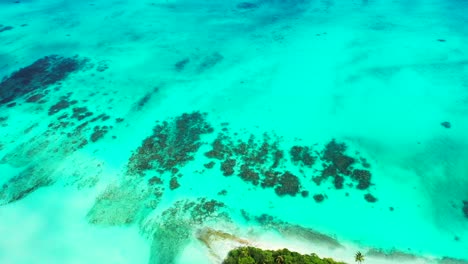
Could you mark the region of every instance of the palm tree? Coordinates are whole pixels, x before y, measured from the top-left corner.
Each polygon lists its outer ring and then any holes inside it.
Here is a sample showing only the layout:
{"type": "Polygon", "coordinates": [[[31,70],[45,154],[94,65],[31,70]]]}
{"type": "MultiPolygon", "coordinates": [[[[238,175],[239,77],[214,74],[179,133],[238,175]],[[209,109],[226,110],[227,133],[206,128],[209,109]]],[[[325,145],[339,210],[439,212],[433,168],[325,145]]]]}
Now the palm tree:
{"type": "Polygon", "coordinates": [[[275,260],[276,263],[279,264],[284,264],[284,257],[280,255],[281,256],[278,256],[275,260]]]}
{"type": "Polygon", "coordinates": [[[355,255],[355,261],[359,263],[362,263],[364,260],[364,256],[359,250],[355,255]]]}

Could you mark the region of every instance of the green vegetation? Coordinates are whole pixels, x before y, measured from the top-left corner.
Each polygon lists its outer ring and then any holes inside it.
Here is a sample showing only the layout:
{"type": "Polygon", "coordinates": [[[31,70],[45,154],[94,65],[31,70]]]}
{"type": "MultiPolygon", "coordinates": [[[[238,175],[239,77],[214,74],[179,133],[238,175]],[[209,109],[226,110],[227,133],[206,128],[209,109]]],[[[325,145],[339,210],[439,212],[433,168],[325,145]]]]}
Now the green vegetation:
{"type": "Polygon", "coordinates": [[[330,258],[319,258],[316,254],[304,255],[296,252],[292,252],[287,249],[282,249],[274,251],[272,250],[263,250],[258,248],[252,247],[240,247],[229,252],[227,258],[223,262],[223,264],[344,264],[346,263],[336,261],[330,258]]]}
{"type": "Polygon", "coordinates": [[[359,250],[355,255],[355,261],[358,263],[362,263],[364,260],[364,256],[359,250]]]}

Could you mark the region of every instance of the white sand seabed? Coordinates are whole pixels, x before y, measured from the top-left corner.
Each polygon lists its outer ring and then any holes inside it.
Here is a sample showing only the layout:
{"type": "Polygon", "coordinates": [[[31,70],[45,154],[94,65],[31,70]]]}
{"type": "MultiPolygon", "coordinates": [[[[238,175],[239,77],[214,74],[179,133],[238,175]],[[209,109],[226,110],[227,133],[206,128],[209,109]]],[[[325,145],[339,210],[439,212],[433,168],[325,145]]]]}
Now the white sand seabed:
{"type": "Polygon", "coordinates": [[[21,201],[0,207],[1,224],[0,229],[2,236],[0,240],[0,257],[1,263],[10,264],[47,263],[53,264],[74,263],[145,263],[149,257],[149,244],[139,233],[138,228],[118,227],[98,227],[90,225],[85,217],[93,203],[97,192],[87,189],[78,191],[74,188],[57,185],[55,186],[42,188],[21,201]]]}

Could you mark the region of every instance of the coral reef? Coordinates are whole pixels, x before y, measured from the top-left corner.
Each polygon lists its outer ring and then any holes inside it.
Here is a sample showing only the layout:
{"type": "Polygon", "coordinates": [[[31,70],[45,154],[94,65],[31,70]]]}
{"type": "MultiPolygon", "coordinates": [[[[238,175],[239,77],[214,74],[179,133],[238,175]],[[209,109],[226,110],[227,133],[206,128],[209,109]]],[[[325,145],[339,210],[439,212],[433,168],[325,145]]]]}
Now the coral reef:
{"type": "Polygon", "coordinates": [[[279,184],[280,185],[275,188],[276,195],[283,196],[287,194],[293,196],[294,196],[299,192],[300,188],[300,183],[298,178],[294,175],[289,172],[285,172],[284,174],[280,176],[279,180],[279,184]]]}
{"type": "Polygon", "coordinates": [[[198,71],[201,72],[202,72],[211,68],[220,63],[224,58],[220,53],[216,52],[213,53],[205,57],[202,61],[198,67],[198,71]]]}
{"type": "Polygon", "coordinates": [[[182,166],[194,159],[194,155],[198,150],[201,145],[201,135],[210,133],[214,130],[205,120],[205,115],[198,112],[194,112],[189,114],[184,114],[172,120],[163,122],[162,124],[158,124],[153,130],[153,134],[144,140],[141,146],[134,152],[129,161],[128,166],[128,174],[144,174],[144,172],[149,170],[160,169],[164,171],[170,171],[178,166],[182,166]]]}
{"type": "Polygon", "coordinates": [[[110,186],[101,194],[97,197],[95,203],[88,213],[88,221],[93,224],[109,226],[122,225],[134,223],[142,212],[142,210],[145,205],[145,199],[150,195],[149,191],[144,188],[143,189],[139,189],[131,184],[123,184],[120,186],[110,186]]]}
{"type": "Polygon", "coordinates": [[[301,165],[305,166],[310,167],[314,164],[315,160],[309,147],[299,146],[293,146],[290,151],[291,159],[292,163],[296,165],[300,164],[301,165]]]}
{"type": "Polygon", "coordinates": [[[47,166],[36,166],[32,165],[21,172],[17,175],[12,178],[5,183],[0,190],[0,205],[11,203],[22,199],[38,189],[44,187],[51,185],[54,181],[51,177],[51,172],[47,166]]]}
{"type": "Polygon", "coordinates": [[[462,210],[463,212],[465,217],[468,218],[468,201],[463,201],[463,206],[462,210]]]}
{"type": "Polygon", "coordinates": [[[32,64],[13,73],[8,77],[3,80],[0,84],[0,104],[5,104],[10,102],[31,92],[41,92],[50,85],[55,84],[66,78],[69,74],[82,68],[87,60],[77,57],[67,58],[56,55],[50,55],[36,61],[32,64]]]}

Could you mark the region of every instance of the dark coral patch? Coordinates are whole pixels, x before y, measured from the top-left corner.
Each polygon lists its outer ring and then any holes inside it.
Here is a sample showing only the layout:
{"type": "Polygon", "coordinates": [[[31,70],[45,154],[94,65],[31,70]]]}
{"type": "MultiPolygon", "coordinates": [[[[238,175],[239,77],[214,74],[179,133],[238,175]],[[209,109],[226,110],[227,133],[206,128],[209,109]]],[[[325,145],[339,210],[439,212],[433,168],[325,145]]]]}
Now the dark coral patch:
{"type": "Polygon", "coordinates": [[[210,161],[212,162],[209,162],[205,164],[204,163],[204,167],[208,169],[212,169],[215,165],[216,163],[214,161],[210,161]]]}
{"type": "Polygon", "coordinates": [[[215,52],[210,55],[206,56],[199,66],[198,69],[199,72],[201,72],[209,69],[212,68],[223,60],[224,58],[220,53],[216,52],[215,52]]]}
{"type": "Polygon", "coordinates": [[[463,206],[462,210],[463,212],[465,217],[468,218],[468,201],[463,201],[463,206]]]}
{"type": "Polygon", "coordinates": [[[298,178],[294,175],[289,172],[286,172],[280,177],[279,182],[279,186],[275,188],[275,192],[280,196],[288,195],[292,196],[296,196],[300,189],[300,183],[298,178]]]}
{"type": "Polygon", "coordinates": [[[262,179],[261,187],[264,188],[274,187],[278,183],[281,173],[276,171],[270,170],[268,171],[266,171],[263,176],[264,176],[263,181],[262,179]]]}
{"type": "Polygon", "coordinates": [[[325,197],[323,194],[317,194],[313,196],[313,199],[318,203],[320,203],[324,201],[325,197]]]}
{"type": "Polygon", "coordinates": [[[65,96],[62,96],[60,101],[50,107],[48,113],[49,115],[53,115],[63,110],[68,108],[73,105],[77,103],[77,101],[75,100],[69,101],[69,95],[65,96]]]}
{"type": "Polygon", "coordinates": [[[80,121],[84,119],[93,115],[93,113],[89,111],[88,110],[86,107],[76,107],[71,110],[73,111],[72,118],[78,119],[76,120],[80,121]]]}
{"type": "Polygon", "coordinates": [[[149,185],[162,184],[163,184],[163,182],[161,178],[156,176],[151,177],[148,181],[149,185]]]}
{"type": "Polygon", "coordinates": [[[101,139],[102,138],[108,133],[109,129],[107,126],[95,126],[93,130],[93,132],[90,137],[91,142],[95,142],[101,139]]]}
{"type": "Polygon", "coordinates": [[[352,179],[356,181],[358,181],[358,185],[356,187],[357,189],[364,190],[368,188],[370,186],[371,182],[371,173],[367,170],[363,170],[357,169],[353,171],[352,175],[352,179]]]}
{"type": "Polygon", "coordinates": [[[367,202],[371,203],[375,203],[377,200],[378,199],[371,194],[369,193],[364,196],[364,197],[367,202]]]}
{"type": "Polygon", "coordinates": [[[175,62],[174,68],[175,66],[175,70],[179,72],[183,70],[190,61],[190,59],[188,58],[184,58],[186,59],[181,60],[176,63],[175,62]]]}
{"type": "Polygon", "coordinates": [[[142,110],[144,106],[148,103],[156,92],[160,89],[156,88],[154,90],[147,93],[141,98],[137,101],[135,108],[138,111],[142,110]]]}
{"type": "Polygon", "coordinates": [[[225,176],[229,176],[233,175],[235,171],[234,172],[234,168],[236,165],[236,160],[234,159],[227,159],[221,163],[221,170],[223,171],[223,175],[225,176]]]}
{"type": "Polygon", "coordinates": [[[11,26],[1,26],[0,24],[0,33],[3,32],[8,31],[13,29],[13,27],[11,26]]]}
{"type": "Polygon", "coordinates": [[[325,147],[322,159],[326,161],[332,163],[340,173],[347,175],[351,174],[350,173],[350,166],[354,164],[355,159],[351,157],[344,154],[346,150],[346,145],[343,143],[338,143],[334,140],[331,140],[325,147]]]}
{"type": "Polygon", "coordinates": [[[442,126],[448,129],[451,128],[451,123],[446,121],[445,121],[441,123],[442,126]]]}
{"type": "Polygon", "coordinates": [[[259,183],[260,178],[259,173],[258,173],[251,169],[248,165],[244,164],[240,167],[240,172],[239,174],[240,178],[247,182],[251,182],[255,185],[258,185],[259,183]]]}
{"type": "Polygon", "coordinates": [[[186,113],[168,122],[166,121],[156,126],[153,130],[153,135],[145,139],[142,144],[131,157],[128,164],[128,171],[132,174],[143,174],[146,170],[155,169],[159,169],[170,172],[175,166],[182,166],[194,159],[194,155],[201,146],[201,136],[212,132],[213,128],[205,121],[205,115],[198,112],[194,112],[189,114],[186,113]]]}
{"type": "Polygon", "coordinates": [[[336,189],[341,189],[343,188],[344,178],[343,176],[337,175],[336,175],[333,182],[336,189]]]}
{"type": "Polygon", "coordinates": [[[297,146],[293,146],[290,151],[291,159],[292,163],[296,165],[303,165],[309,167],[310,167],[314,164],[315,160],[309,147],[297,146]]]}
{"type": "MultiPolygon", "coordinates": [[[[346,155],[345,153],[347,146],[343,143],[339,143],[333,140],[326,145],[322,155],[322,159],[324,162],[324,168],[321,173],[322,174],[312,178],[315,183],[319,185],[330,177],[332,178],[335,189],[343,189],[346,179],[350,179],[358,183],[356,186],[357,189],[364,190],[370,187],[371,183],[371,174],[369,170],[356,169],[352,166],[361,162],[362,167],[369,169],[370,165],[365,158],[356,158],[346,155]]],[[[349,188],[354,184],[348,183],[349,188]]]]}
{"type": "Polygon", "coordinates": [[[0,84],[0,104],[5,104],[28,93],[38,90],[42,90],[49,85],[55,84],[64,79],[71,73],[80,69],[85,64],[86,60],[80,59],[78,57],[66,58],[55,55],[51,55],[38,60],[32,64],[15,72],[3,80],[0,84]]]}
{"type": "Polygon", "coordinates": [[[39,94],[35,94],[27,98],[26,101],[28,103],[36,103],[41,101],[41,100],[44,96],[43,94],[37,93],[39,94]]]}
{"type": "Polygon", "coordinates": [[[258,4],[257,4],[250,2],[241,2],[236,5],[237,8],[240,9],[246,10],[255,9],[259,7],[258,4]]]}
{"type": "Polygon", "coordinates": [[[180,187],[180,185],[176,177],[172,177],[170,181],[170,190],[174,190],[180,187]]]}

